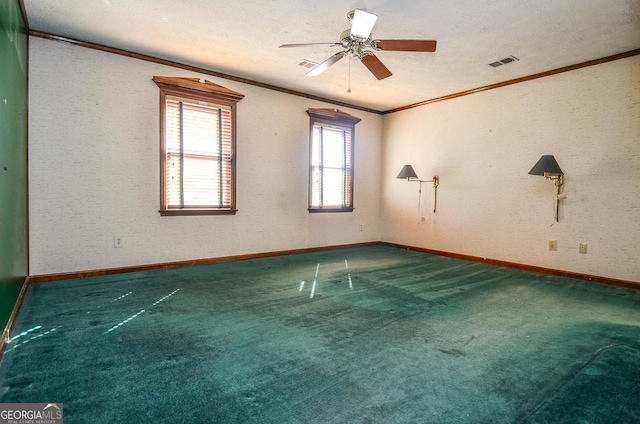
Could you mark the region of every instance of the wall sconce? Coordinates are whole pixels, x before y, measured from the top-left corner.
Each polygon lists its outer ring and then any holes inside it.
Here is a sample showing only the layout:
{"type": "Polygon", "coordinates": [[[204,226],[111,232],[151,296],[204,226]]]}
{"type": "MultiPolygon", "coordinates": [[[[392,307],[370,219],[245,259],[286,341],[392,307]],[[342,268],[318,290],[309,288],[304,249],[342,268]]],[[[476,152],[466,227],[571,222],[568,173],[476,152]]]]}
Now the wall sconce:
{"type": "Polygon", "coordinates": [[[555,216],[556,222],[558,222],[558,218],[560,194],[560,187],[563,183],[563,172],[559,166],[553,155],[543,155],[528,173],[532,175],[536,175],[543,176],[547,179],[555,181],[556,190],[555,203],[555,216]]]}
{"type": "Polygon", "coordinates": [[[435,175],[432,180],[422,180],[418,179],[417,175],[411,165],[407,164],[408,165],[404,165],[397,178],[402,179],[407,179],[407,181],[414,181],[420,183],[420,194],[421,192],[421,183],[431,182],[433,183],[434,191],[434,203],[433,212],[436,213],[437,197],[437,188],[439,184],[439,176],[435,175]]]}

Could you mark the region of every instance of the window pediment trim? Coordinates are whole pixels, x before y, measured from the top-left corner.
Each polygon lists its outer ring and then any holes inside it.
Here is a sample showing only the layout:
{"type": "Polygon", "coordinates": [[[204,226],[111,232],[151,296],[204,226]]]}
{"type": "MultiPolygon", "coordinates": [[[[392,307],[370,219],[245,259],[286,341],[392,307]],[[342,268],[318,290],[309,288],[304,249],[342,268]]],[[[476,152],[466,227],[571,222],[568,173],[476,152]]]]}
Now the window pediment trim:
{"type": "Polygon", "coordinates": [[[314,119],[334,121],[342,122],[352,126],[353,126],[362,120],[345,112],[336,109],[326,108],[308,108],[307,113],[310,117],[314,119]]]}
{"type": "Polygon", "coordinates": [[[227,88],[207,80],[202,80],[198,78],[167,77],[159,76],[155,76],[151,79],[162,89],[185,89],[192,93],[194,92],[198,92],[209,95],[214,94],[232,102],[237,102],[244,98],[244,94],[239,93],[227,88]]]}

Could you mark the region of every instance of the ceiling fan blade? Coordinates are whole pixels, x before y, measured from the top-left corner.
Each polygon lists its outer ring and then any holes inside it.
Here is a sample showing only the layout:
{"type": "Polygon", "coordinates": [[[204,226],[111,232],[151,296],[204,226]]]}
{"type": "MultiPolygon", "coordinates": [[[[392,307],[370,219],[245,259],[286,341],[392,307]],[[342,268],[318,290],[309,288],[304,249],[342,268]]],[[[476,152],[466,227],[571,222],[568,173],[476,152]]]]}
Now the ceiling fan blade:
{"type": "Polygon", "coordinates": [[[305,76],[317,76],[323,72],[332,65],[344,57],[344,52],[338,52],[321,63],[309,71],[305,76]]]}
{"type": "Polygon", "coordinates": [[[284,44],[279,46],[280,48],[297,47],[318,46],[331,46],[331,47],[339,45],[339,43],[303,43],[299,44],[284,44]]]}
{"type": "Polygon", "coordinates": [[[352,20],[352,25],[350,35],[356,38],[366,40],[369,36],[373,28],[378,17],[376,14],[360,9],[355,9],[352,20]]]}
{"type": "Polygon", "coordinates": [[[361,61],[378,80],[386,78],[392,75],[388,68],[372,53],[362,57],[361,61]]]}
{"type": "Polygon", "coordinates": [[[437,41],[435,40],[376,40],[376,46],[378,50],[397,51],[428,52],[435,52],[437,41]]]}

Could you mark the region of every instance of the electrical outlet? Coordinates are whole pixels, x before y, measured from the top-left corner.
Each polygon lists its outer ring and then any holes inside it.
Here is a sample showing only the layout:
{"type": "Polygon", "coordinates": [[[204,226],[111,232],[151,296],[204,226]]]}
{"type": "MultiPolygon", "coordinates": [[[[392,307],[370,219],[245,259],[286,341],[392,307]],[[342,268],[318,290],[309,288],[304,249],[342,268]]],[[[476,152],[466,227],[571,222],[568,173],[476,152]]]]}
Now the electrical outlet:
{"type": "Polygon", "coordinates": [[[587,252],[587,244],[585,243],[581,243],[579,246],[579,253],[584,254],[588,253],[587,252]]]}
{"type": "Polygon", "coordinates": [[[557,251],[557,240],[549,240],[548,245],[548,249],[551,251],[557,251]]]}
{"type": "Polygon", "coordinates": [[[114,236],[114,247],[117,248],[122,248],[123,246],[123,237],[121,236],[114,236]]]}

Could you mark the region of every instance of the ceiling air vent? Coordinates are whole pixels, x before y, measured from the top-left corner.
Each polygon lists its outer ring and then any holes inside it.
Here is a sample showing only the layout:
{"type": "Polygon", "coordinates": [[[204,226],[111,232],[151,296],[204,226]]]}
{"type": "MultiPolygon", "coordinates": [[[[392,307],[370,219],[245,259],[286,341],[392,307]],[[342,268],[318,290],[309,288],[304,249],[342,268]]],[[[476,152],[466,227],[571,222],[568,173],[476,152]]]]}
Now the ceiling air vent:
{"type": "Polygon", "coordinates": [[[489,66],[496,67],[511,63],[519,60],[518,58],[512,55],[508,57],[495,62],[489,63],[489,66]]]}
{"type": "Polygon", "coordinates": [[[317,63],[306,59],[302,59],[298,64],[300,66],[307,68],[313,68],[317,66],[319,64],[317,63]]]}

